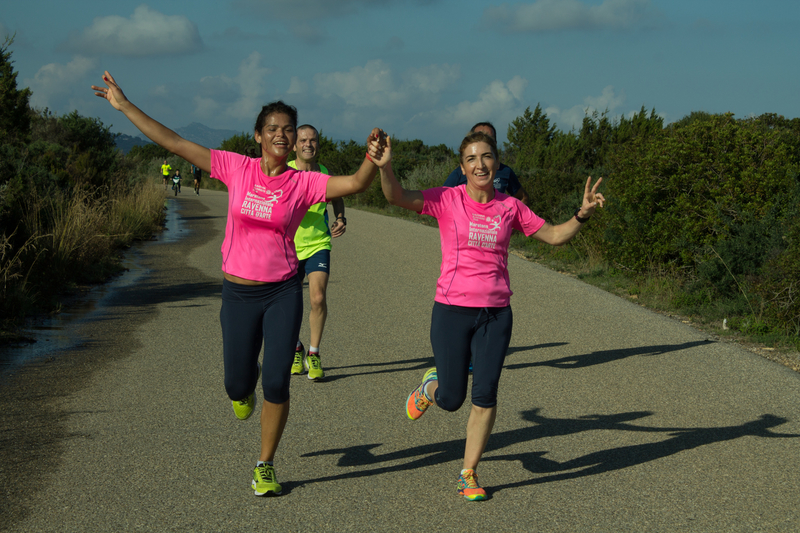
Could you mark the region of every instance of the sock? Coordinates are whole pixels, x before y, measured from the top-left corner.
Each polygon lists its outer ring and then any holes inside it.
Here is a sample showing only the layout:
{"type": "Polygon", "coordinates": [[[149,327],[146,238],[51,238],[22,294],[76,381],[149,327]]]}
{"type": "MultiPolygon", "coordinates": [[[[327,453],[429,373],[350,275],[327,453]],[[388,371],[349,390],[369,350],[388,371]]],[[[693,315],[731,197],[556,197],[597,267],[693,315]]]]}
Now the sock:
{"type": "Polygon", "coordinates": [[[273,463],[273,461],[265,461],[267,462],[261,461],[260,460],[258,461],[256,466],[258,467],[263,465],[266,464],[270,466],[274,466],[273,463]]]}
{"type": "Polygon", "coordinates": [[[296,351],[300,351],[302,347],[302,343],[298,340],[296,346],[296,351]]]}
{"type": "Polygon", "coordinates": [[[426,398],[430,401],[434,401],[434,400],[430,392],[429,393],[429,388],[434,381],[437,381],[435,380],[429,380],[425,385],[423,389],[424,394],[426,398]]]}
{"type": "Polygon", "coordinates": [[[319,355],[319,349],[318,347],[310,346],[309,349],[309,354],[314,354],[319,355]]]}

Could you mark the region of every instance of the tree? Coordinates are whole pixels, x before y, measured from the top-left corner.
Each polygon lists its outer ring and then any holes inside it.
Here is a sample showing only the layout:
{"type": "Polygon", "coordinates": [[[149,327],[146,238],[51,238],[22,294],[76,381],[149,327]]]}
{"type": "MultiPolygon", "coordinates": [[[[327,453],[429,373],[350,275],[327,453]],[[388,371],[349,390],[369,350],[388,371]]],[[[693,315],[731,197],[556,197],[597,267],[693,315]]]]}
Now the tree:
{"type": "Polygon", "coordinates": [[[154,159],[162,160],[167,158],[169,156],[170,152],[158,145],[152,143],[150,144],[133,146],[126,157],[131,158],[137,158],[143,161],[150,161],[154,159]]]}
{"type": "Polygon", "coordinates": [[[237,134],[223,141],[220,145],[219,150],[227,151],[249,156],[252,157],[260,156],[260,150],[252,134],[240,133],[242,134],[237,134]]]}
{"type": "Polygon", "coordinates": [[[28,88],[17,90],[17,77],[18,73],[13,70],[11,58],[12,53],[8,49],[15,39],[7,36],[0,48],[0,144],[12,142],[19,142],[26,139],[30,131],[29,100],[31,92],[28,88]]]}
{"type": "Polygon", "coordinates": [[[530,170],[541,168],[544,163],[545,153],[556,133],[556,124],[551,125],[549,119],[542,110],[541,105],[538,103],[533,113],[527,107],[521,117],[516,118],[508,128],[507,136],[508,140],[504,145],[510,156],[514,161],[515,165],[521,169],[530,170]]]}

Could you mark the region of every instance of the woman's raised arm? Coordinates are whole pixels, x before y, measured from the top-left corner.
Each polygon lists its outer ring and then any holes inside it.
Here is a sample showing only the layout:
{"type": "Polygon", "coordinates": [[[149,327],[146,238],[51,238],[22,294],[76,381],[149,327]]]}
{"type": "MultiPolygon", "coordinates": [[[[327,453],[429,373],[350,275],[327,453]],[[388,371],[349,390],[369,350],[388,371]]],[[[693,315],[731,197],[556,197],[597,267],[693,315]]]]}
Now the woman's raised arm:
{"type": "Polygon", "coordinates": [[[91,86],[97,96],[104,98],[116,109],[120,111],[146,136],[158,145],[179,156],[205,171],[210,172],[210,149],[182,138],[176,133],[158,122],[147,115],[128,100],[119,86],[109,72],[105,70],[103,80],[107,87],[91,86]]]}
{"type": "MultiPolygon", "coordinates": [[[[390,160],[380,168],[381,182],[382,190],[387,200],[390,204],[405,208],[420,213],[424,205],[424,198],[422,192],[418,190],[407,190],[402,187],[395,177],[390,160]]],[[[387,150],[391,152],[391,143],[388,139],[387,146],[387,150]]]]}

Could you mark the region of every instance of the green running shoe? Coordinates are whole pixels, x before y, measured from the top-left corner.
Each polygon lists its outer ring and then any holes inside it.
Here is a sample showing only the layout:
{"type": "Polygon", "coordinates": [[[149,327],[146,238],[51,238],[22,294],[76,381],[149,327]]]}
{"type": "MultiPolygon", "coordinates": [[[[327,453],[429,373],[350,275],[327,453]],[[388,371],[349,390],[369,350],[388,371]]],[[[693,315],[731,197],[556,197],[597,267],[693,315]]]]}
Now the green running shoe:
{"type": "Polygon", "coordinates": [[[304,370],[304,364],[303,360],[305,351],[304,350],[304,346],[300,342],[300,347],[294,354],[294,360],[291,368],[290,375],[301,375],[304,370]]]}
{"type": "MultiPolygon", "coordinates": [[[[248,419],[253,413],[255,405],[255,390],[248,396],[244,400],[232,401],[233,410],[237,418],[244,420],[248,419]]],[[[260,377],[261,371],[261,365],[258,363],[258,371],[257,382],[260,377]]]]}
{"type": "Polygon", "coordinates": [[[282,487],[277,481],[274,466],[265,463],[254,468],[253,479],[251,486],[254,490],[254,494],[257,496],[264,496],[271,492],[275,495],[280,495],[282,492],[282,487]]]}
{"type": "Polygon", "coordinates": [[[304,366],[308,373],[308,379],[316,381],[321,380],[324,376],[324,372],[321,366],[320,357],[318,353],[309,353],[306,356],[304,362],[304,366]]]}

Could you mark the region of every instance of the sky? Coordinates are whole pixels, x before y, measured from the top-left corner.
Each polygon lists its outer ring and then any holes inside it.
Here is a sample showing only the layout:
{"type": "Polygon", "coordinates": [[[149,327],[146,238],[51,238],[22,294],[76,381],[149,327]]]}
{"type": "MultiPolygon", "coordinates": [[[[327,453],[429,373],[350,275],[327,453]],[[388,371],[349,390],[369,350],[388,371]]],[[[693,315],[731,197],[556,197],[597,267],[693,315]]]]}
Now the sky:
{"type": "Polygon", "coordinates": [[[498,141],[505,141],[508,124],[538,104],[563,132],[579,127],[585,113],[600,112],[616,118],[646,109],[672,123],[693,111],[734,114],[738,119],[770,112],[792,118],[800,116],[800,3],[796,0],[545,0],[514,2],[459,0],[170,0],[155,3],[97,1],[0,0],[0,36],[16,35],[10,48],[20,87],[31,87],[31,105],[62,114],[77,110],[81,115],[98,118],[115,132],[138,135],[136,128],[89,89],[109,70],[133,104],[173,130],[197,122],[213,128],[251,132],[260,107],[278,98],[298,108],[300,123],[312,123],[328,138],[363,142],[373,127],[381,127],[395,138],[456,146],[474,123],[489,120],[498,129],[498,141]]]}

